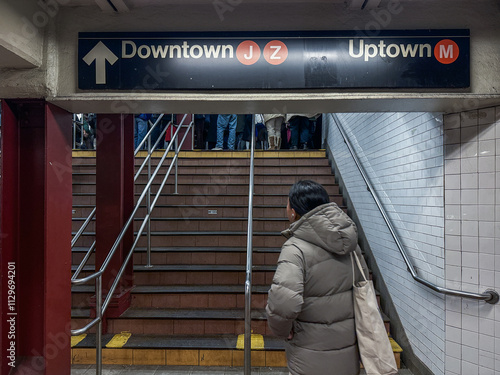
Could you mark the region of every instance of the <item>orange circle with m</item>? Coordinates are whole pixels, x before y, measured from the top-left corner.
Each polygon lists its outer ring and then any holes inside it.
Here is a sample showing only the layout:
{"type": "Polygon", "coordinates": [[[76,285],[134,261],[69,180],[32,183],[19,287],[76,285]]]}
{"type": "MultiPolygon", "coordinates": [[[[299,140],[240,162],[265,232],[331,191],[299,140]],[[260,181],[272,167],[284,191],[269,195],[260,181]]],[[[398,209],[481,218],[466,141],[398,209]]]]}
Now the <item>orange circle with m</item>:
{"type": "Polygon", "coordinates": [[[261,52],[259,46],[254,41],[248,40],[240,43],[236,50],[236,57],[242,64],[246,65],[250,65],[254,64],[259,60],[261,52]]]}
{"type": "Polygon", "coordinates": [[[437,43],[434,49],[434,54],[436,58],[440,63],[445,64],[450,64],[456,61],[459,56],[459,48],[456,42],[452,40],[448,39],[444,39],[437,43]]]}
{"type": "Polygon", "coordinates": [[[263,54],[267,62],[273,65],[278,65],[282,63],[287,59],[288,55],[288,50],[286,45],[282,42],[278,40],[274,40],[268,43],[267,43],[264,49],[263,54]]]}

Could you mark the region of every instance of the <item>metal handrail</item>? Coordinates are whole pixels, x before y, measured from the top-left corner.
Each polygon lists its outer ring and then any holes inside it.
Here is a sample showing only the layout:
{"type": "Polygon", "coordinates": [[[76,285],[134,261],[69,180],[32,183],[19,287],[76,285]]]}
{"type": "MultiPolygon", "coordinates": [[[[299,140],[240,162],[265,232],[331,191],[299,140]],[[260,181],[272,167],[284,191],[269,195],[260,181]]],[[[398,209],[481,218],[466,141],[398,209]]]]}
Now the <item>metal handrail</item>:
{"type": "MultiPolygon", "coordinates": [[[[170,121],[160,134],[160,135],[153,146],[149,151],[148,149],[148,154],[139,168],[134,177],[134,181],[136,181],[143,169],[150,160],[152,156],[152,155],[159,143],[164,137],[165,133],[172,123],[172,121],[170,121]]],[[[137,153],[140,149],[141,145],[139,145],[135,152],[137,153]]],[[[157,126],[158,122],[156,122],[154,126],[155,127],[157,126]]],[[[148,138],[149,140],[148,135],[144,139],[148,138]]]]}
{"type": "Polygon", "coordinates": [[[73,123],[72,138],[73,138],[72,143],[72,148],[75,149],[76,147],[76,126],[83,127],[83,116],[81,121],[77,120],[76,115],[77,114],[73,114],[72,125],[73,123]]]}
{"type": "Polygon", "coordinates": [[[412,264],[401,242],[389,217],[369,179],[354,150],[349,140],[336,115],[332,114],[334,120],[355,163],[363,178],[368,190],[371,194],[386,223],[391,234],[394,239],[399,250],[412,276],[416,281],[437,292],[443,294],[456,296],[464,298],[469,298],[477,300],[482,300],[490,304],[496,304],[499,300],[499,294],[494,290],[487,290],[482,293],[476,293],[441,287],[420,277],[412,264]]]}
{"type": "Polygon", "coordinates": [[[191,122],[188,126],[186,131],[179,145],[176,149],[175,155],[165,176],[157,192],[154,200],[136,236],[136,238],[110,288],[104,301],[102,298],[102,276],[115,252],[134,218],[144,198],[148,192],[161,167],[177,138],[182,126],[178,127],[170,143],[138,200],[131,215],[122,229],[115,242],[101,266],[99,270],[83,278],[77,279],[74,275],[72,279],[72,284],[83,284],[91,280],[95,279],[96,305],[96,318],[85,326],[79,329],[71,330],[71,335],[79,335],[85,333],[91,328],[97,325],[96,341],[96,375],[102,374],[102,318],[109,304],[120,279],[127,265],[130,260],[144,229],[145,225],[149,220],[151,214],[172,170],[174,163],[177,167],[177,161],[180,150],[194,122],[191,122]]]}
{"type": "Polygon", "coordinates": [[[80,228],[73,238],[71,242],[71,248],[73,248],[76,243],[85,230],[88,225],[92,220],[96,212],[96,207],[94,207],[90,214],[88,216],[85,221],[80,228]]]}
{"type": "MultiPolygon", "coordinates": [[[[251,375],[251,291],[252,287],[253,249],[253,207],[254,185],[254,162],[255,140],[255,136],[251,136],[250,169],[249,186],[248,215],[247,238],[247,255],[246,270],[245,293],[245,311],[244,315],[245,319],[244,344],[244,375],[251,375]]],[[[252,118],[252,130],[251,134],[255,135],[255,122],[252,118]]]]}
{"type": "MultiPolygon", "coordinates": [[[[134,177],[134,182],[135,182],[145,165],[150,159],[153,153],[166,132],[172,121],[170,121],[165,128],[160,134],[153,147],[153,148],[148,150],[148,154],[143,163],[134,177]]],[[[96,213],[96,206],[93,209],[77,232],[73,238],[71,244],[71,248],[73,248],[84,232],[89,223],[92,221],[96,213]]],[[[86,264],[96,246],[96,241],[94,241],[91,246],[87,251],[83,259],[80,263],[76,271],[73,275],[71,280],[75,283],[80,283],[75,281],[86,264]]],[[[143,140],[134,151],[134,157],[138,153],[147,138],[149,141],[153,130],[158,126],[164,114],[161,114],[152,126],[146,135],[143,140]]],[[[148,251],[148,259],[151,257],[148,251]]],[[[187,115],[184,115],[183,121],[184,119],[187,115]]],[[[150,178],[150,175],[147,176],[150,178]]]]}
{"type": "MultiPolygon", "coordinates": [[[[163,114],[161,114],[150,129],[148,131],[144,137],[134,151],[134,156],[138,155],[137,154],[142,148],[145,143],[149,138],[154,129],[159,123],[163,116],[163,114]]],[[[151,123],[150,119],[146,122],[151,123]]]]}
{"type": "MultiPolygon", "coordinates": [[[[129,252],[116,276],[114,281],[102,306],[102,313],[104,314],[111,300],[113,293],[116,288],[121,277],[135,249],[150,216],[149,212],[145,217],[141,226],[136,235],[136,238],[129,252]]],[[[162,190],[167,181],[167,180],[174,165],[178,158],[179,150],[177,150],[175,155],[163,180],[159,188],[151,205],[151,212],[154,208],[160,196],[162,190]]],[[[191,122],[180,143],[180,147],[183,144],[193,123],[191,122]]],[[[150,181],[146,187],[145,190],[149,188],[151,183],[157,175],[159,168],[157,168],[153,174],[150,181]]],[[[159,164],[160,167],[169,152],[172,142],[165,152],[159,164]]],[[[173,137],[177,137],[177,134],[181,128],[180,126],[173,137]]],[[[121,231],[124,236],[126,229],[121,231]]],[[[112,255],[108,254],[108,258],[112,258],[112,255]]],[[[136,207],[140,206],[138,201],[138,203],[136,207]]]]}

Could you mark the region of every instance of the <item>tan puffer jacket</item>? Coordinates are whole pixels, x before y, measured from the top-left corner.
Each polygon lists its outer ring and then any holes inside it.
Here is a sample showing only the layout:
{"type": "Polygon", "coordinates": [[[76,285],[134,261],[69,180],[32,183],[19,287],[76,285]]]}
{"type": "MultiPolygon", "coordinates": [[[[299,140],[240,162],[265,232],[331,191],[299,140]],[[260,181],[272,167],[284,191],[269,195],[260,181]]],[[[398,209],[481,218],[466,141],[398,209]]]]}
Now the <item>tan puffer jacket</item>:
{"type": "MultiPolygon", "coordinates": [[[[357,243],[357,229],[353,221],[334,203],[329,203],[320,206],[307,213],[281,234],[288,238],[282,248],[277,268],[269,294],[266,308],[268,324],[274,334],[286,339],[293,330],[293,338],[285,343],[288,366],[292,375],[354,375],[359,373],[360,365],[355,333],[352,288],[352,264],[349,254],[356,250],[366,271],[366,267],[357,243]]],[[[357,270],[356,280],[362,278],[357,270]]]]}

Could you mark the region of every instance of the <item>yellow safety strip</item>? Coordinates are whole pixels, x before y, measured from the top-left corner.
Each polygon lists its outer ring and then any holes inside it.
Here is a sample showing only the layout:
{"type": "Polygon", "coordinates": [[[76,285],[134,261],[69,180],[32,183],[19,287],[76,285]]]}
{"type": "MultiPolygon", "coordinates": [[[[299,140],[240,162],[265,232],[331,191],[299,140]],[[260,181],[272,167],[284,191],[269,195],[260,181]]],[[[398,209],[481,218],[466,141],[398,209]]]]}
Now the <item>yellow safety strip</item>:
{"type": "Polygon", "coordinates": [[[75,157],[96,157],[96,151],[87,151],[73,150],[72,152],[72,156],[75,157]]]}
{"type": "Polygon", "coordinates": [[[77,345],[83,340],[86,338],[87,334],[83,334],[81,335],[75,336],[71,336],[71,347],[73,347],[77,345]]]}
{"type": "Polygon", "coordinates": [[[105,346],[107,347],[105,348],[122,348],[127,342],[131,336],[132,334],[129,332],[121,332],[120,334],[116,334],[105,346]]]}
{"type": "MultiPolygon", "coordinates": [[[[263,350],[264,348],[264,339],[262,335],[258,334],[251,334],[251,349],[256,350],[263,350]]],[[[244,334],[239,334],[237,340],[236,349],[243,350],[244,348],[244,334]]]]}
{"type": "MultiPolygon", "coordinates": [[[[325,151],[323,150],[304,151],[298,150],[292,151],[284,150],[268,152],[268,151],[256,150],[255,155],[256,158],[284,158],[307,157],[325,157],[325,151]]],[[[212,151],[196,150],[190,151],[181,151],[179,157],[182,158],[212,158],[216,157],[231,158],[248,158],[250,151],[220,151],[216,152],[212,151]]],[[[72,156],[81,158],[90,157],[96,157],[96,151],[90,150],[86,151],[74,150],[72,152],[72,156]]],[[[143,157],[147,156],[147,151],[139,151],[136,157],[143,157]]],[[[161,151],[155,151],[153,154],[154,157],[161,157],[164,153],[161,151]]],[[[172,150],[167,157],[174,157],[174,152],[172,150]]]]}
{"type": "Polygon", "coordinates": [[[403,352],[403,350],[396,342],[393,338],[389,337],[389,340],[391,344],[392,349],[394,353],[399,353],[403,352]]]}

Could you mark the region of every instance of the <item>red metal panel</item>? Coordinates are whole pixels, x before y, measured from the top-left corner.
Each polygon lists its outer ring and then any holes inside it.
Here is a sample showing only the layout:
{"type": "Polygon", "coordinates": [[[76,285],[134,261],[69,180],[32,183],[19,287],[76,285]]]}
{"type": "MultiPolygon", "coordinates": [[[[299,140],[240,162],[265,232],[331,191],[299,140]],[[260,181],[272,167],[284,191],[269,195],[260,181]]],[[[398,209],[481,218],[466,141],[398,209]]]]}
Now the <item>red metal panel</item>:
{"type": "MultiPolygon", "coordinates": [[[[130,214],[130,204],[134,202],[133,187],[133,116],[117,114],[98,114],[97,121],[96,179],[96,264],[100,267],[106,258],[130,214]]],[[[109,306],[106,316],[111,317],[118,316],[130,306],[130,290],[132,283],[132,269],[130,265],[116,290],[115,295],[109,306]]],[[[120,244],[106,271],[103,276],[103,290],[108,292],[132,244],[133,229],[132,224],[124,239],[120,244]]]]}
{"type": "MultiPolygon", "coordinates": [[[[12,325],[8,320],[8,313],[17,312],[17,304],[9,304],[8,296],[9,264],[16,261],[15,257],[18,237],[17,231],[18,227],[18,178],[18,130],[16,117],[9,103],[2,101],[2,134],[1,143],[2,156],[0,160],[0,233],[0,263],[1,267],[0,280],[0,295],[1,301],[0,314],[1,318],[0,331],[1,364],[0,373],[6,375],[11,368],[9,364],[14,358],[9,358],[11,353],[16,355],[17,343],[17,332],[10,332],[11,327],[15,330],[18,324],[12,325]],[[9,306],[13,307],[15,311],[9,311],[9,306]]],[[[17,288],[13,288],[14,292],[17,293],[17,288]]]]}
{"type": "MultiPolygon", "coordinates": [[[[44,272],[44,187],[45,132],[45,110],[43,101],[17,101],[17,111],[19,131],[19,177],[19,246],[17,250],[18,262],[18,287],[19,319],[18,323],[19,347],[18,354],[27,357],[42,356],[44,344],[43,336],[44,318],[44,289],[43,285],[45,277],[44,272]]],[[[43,368],[43,363],[38,365],[43,368]]]]}
{"type": "Polygon", "coordinates": [[[71,285],[68,278],[71,273],[71,232],[72,210],[72,187],[71,114],[62,109],[51,104],[46,104],[45,151],[44,165],[45,181],[44,221],[45,225],[45,257],[44,261],[45,269],[44,297],[45,301],[44,333],[44,355],[46,359],[46,374],[70,374],[71,368],[70,324],[71,316],[71,285]]]}
{"type": "MultiPolygon", "coordinates": [[[[179,132],[178,136],[178,140],[179,144],[182,139],[183,139],[186,132],[188,125],[193,121],[193,114],[177,114],[176,116],[177,120],[182,127],[182,128],[179,132]]],[[[194,142],[194,125],[190,130],[180,150],[193,150],[194,142]]]]}
{"type": "MultiPolygon", "coordinates": [[[[3,118],[3,155],[2,204],[1,221],[2,233],[8,234],[1,242],[2,267],[7,258],[14,259],[16,268],[16,356],[25,358],[16,368],[16,373],[45,374],[70,374],[70,346],[69,331],[71,300],[69,279],[70,275],[71,207],[71,163],[63,174],[59,167],[71,162],[70,146],[71,132],[71,115],[41,100],[5,100],[3,118]]],[[[2,304],[2,315],[8,313],[2,304]]],[[[5,369],[2,355],[2,374],[5,369]]],[[[2,349],[8,344],[2,340],[2,349]]],[[[2,291],[5,285],[2,280],[2,291]]]]}

